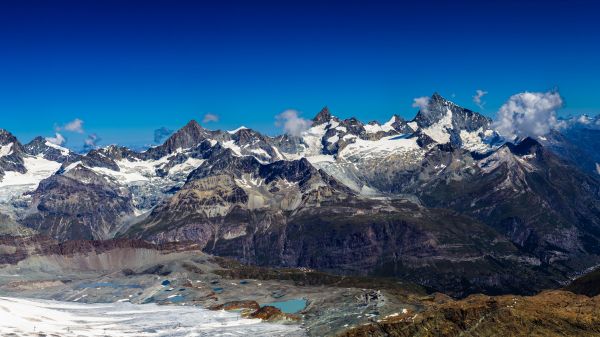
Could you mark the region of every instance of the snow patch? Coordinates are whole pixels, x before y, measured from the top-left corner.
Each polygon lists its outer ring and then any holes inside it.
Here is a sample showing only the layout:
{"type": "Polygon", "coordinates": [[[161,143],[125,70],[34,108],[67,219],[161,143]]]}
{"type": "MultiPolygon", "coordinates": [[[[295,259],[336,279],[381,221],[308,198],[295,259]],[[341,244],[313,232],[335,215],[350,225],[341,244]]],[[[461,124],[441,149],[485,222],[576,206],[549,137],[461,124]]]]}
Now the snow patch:
{"type": "Polygon", "coordinates": [[[460,136],[462,143],[462,147],[472,152],[483,153],[487,152],[489,149],[489,145],[484,142],[481,136],[483,133],[482,128],[478,129],[478,130],[471,132],[465,130],[461,130],[460,136]]]}
{"type": "Polygon", "coordinates": [[[241,126],[236,129],[228,131],[228,133],[233,134],[234,134],[241,130],[248,129],[248,128],[244,126],[241,126]]]}
{"type": "Polygon", "coordinates": [[[335,144],[339,139],[339,138],[338,134],[336,134],[332,136],[327,139],[328,142],[332,144],[335,144]]]}
{"type": "Polygon", "coordinates": [[[225,142],[224,143],[223,141],[222,146],[231,150],[235,155],[240,156],[242,155],[240,147],[237,144],[236,145],[234,140],[230,140],[225,142]]]}
{"type": "Polygon", "coordinates": [[[22,174],[15,171],[6,171],[4,177],[0,183],[0,187],[17,186],[26,186],[28,190],[35,190],[37,187],[40,181],[47,178],[53,174],[60,168],[61,164],[56,162],[45,159],[41,157],[23,157],[24,165],[26,169],[26,173],[22,174]]]}
{"type": "Polygon", "coordinates": [[[434,124],[429,127],[424,129],[423,132],[431,138],[436,142],[440,144],[447,144],[450,140],[450,134],[446,129],[452,129],[452,111],[449,109],[447,109],[446,115],[441,119],[434,124]]]}
{"type": "Polygon", "coordinates": [[[187,175],[188,174],[192,171],[200,166],[205,160],[203,159],[192,158],[190,157],[184,162],[180,164],[178,164],[174,166],[169,170],[169,174],[178,174],[182,173],[187,175]]]}
{"type": "Polygon", "coordinates": [[[358,139],[353,143],[345,147],[339,154],[339,158],[358,157],[362,158],[377,157],[381,157],[381,156],[396,152],[420,151],[421,150],[415,139],[417,138],[399,138],[396,136],[390,136],[374,141],[358,139]]]}
{"type": "Polygon", "coordinates": [[[13,143],[9,143],[9,144],[1,146],[0,147],[0,158],[12,154],[13,150],[12,151],[13,143]]]}
{"type": "Polygon", "coordinates": [[[388,132],[393,131],[395,130],[392,125],[396,120],[396,116],[393,116],[389,121],[382,125],[378,123],[372,124],[368,124],[364,125],[366,132],[372,134],[380,132],[388,132]]]}
{"type": "Polygon", "coordinates": [[[70,150],[61,146],[48,141],[46,141],[45,144],[46,146],[59,150],[63,156],[65,156],[69,155],[70,151],[70,150]]]}
{"type": "Polygon", "coordinates": [[[330,155],[317,155],[313,156],[307,157],[306,158],[311,164],[315,164],[325,162],[335,162],[335,160],[334,156],[330,155]]]}

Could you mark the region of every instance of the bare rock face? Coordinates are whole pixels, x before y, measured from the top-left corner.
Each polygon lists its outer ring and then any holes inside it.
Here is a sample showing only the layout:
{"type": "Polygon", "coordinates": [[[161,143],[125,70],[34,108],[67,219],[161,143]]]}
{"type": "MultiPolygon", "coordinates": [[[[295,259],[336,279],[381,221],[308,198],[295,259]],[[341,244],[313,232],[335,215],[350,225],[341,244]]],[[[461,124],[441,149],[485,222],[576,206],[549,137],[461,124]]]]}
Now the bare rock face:
{"type": "Polygon", "coordinates": [[[36,210],[22,221],[25,225],[38,231],[59,239],[106,239],[111,237],[120,218],[133,213],[132,198],[130,192],[122,189],[116,184],[106,180],[87,168],[80,166],[63,175],[55,175],[41,182],[33,195],[32,209],[36,210]]]}
{"type": "Polygon", "coordinates": [[[24,259],[31,256],[47,256],[51,255],[72,256],[78,254],[86,255],[91,254],[97,255],[106,252],[117,249],[130,248],[138,248],[155,250],[160,251],[175,251],[180,250],[197,249],[192,245],[175,244],[157,245],[141,240],[124,239],[100,240],[72,240],[63,242],[43,235],[22,236],[0,235],[0,264],[15,264],[24,259]]]}

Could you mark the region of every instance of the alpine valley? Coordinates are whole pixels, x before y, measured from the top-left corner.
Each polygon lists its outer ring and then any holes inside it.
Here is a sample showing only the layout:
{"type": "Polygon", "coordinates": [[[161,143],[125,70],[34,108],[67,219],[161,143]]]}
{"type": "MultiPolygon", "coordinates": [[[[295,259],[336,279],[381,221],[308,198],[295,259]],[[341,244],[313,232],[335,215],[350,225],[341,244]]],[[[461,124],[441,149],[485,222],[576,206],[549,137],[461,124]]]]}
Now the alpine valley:
{"type": "Polygon", "coordinates": [[[114,145],[79,154],[39,137],[24,145],[8,131],[0,130],[0,294],[66,301],[151,303],[196,305],[211,309],[243,308],[249,316],[286,324],[257,326],[254,335],[422,336],[484,336],[517,330],[525,335],[600,335],[600,299],[585,279],[563,289],[574,279],[600,266],[600,118],[583,116],[562,121],[561,126],[538,138],[503,139],[494,129],[491,119],[450,102],[436,93],[410,122],[394,114],[385,124],[337,118],[325,106],[312,120],[311,127],[297,135],[268,136],[244,127],[231,131],[209,130],[192,120],[161,144],[141,152],[114,145]],[[299,310],[286,311],[267,304],[285,299],[305,301],[299,310]],[[572,306],[586,309],[568,316],[572,306]]]}

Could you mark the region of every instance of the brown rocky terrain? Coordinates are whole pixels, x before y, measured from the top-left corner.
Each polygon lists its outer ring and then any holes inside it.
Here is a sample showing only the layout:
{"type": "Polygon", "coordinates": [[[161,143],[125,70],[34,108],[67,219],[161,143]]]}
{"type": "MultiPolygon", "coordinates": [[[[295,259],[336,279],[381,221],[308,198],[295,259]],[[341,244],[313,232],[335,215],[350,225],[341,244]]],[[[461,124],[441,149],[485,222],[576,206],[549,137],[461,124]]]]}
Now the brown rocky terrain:
{"type": "Polygon", "coordinates": [[[345,337],[414,336],[568,336],[600,336],[600,296],[589,297],[565,291],[546,291],[534,296],[514,296],[510,295],[498,296],[473,295],[458,301],[442,297],[424,299],[428,307],[421,313],[407,312],[391,316],[372,323],[354,328],[340,335],[345,337]]]}

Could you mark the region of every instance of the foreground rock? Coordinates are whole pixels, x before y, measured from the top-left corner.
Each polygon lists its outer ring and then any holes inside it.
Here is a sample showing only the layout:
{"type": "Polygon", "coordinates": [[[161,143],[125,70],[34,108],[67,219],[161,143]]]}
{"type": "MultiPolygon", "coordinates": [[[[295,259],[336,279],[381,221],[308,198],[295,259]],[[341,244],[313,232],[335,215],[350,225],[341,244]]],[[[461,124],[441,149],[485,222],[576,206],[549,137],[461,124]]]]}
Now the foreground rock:
{"type": "Polygon", "coordinates": [[[474,295],[460,301],[446,300],[431,303],[424,312],[416,314],[410,312],[394,315],[374,323],[354,328],[340,335],[345,337],[412,336],[550,336],[598,336],[600,332],[600,297],[596,296],[592,298],[563,291],[547,291],[531,297],[511,296],[501,296],[495,297],[480,295],[474,295]]]}
{"type": "Polygon", "coordinates": [[[264,306],[250,315],[250,317],[254,318],[258,318],[263,320],[272,322],[289,321],[300,321],[300,317],[296,315],[283,313],[280,309],[272,306],[264,306]]]}

